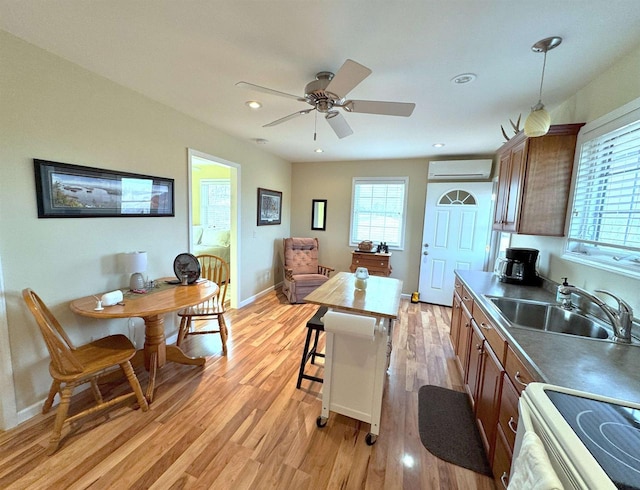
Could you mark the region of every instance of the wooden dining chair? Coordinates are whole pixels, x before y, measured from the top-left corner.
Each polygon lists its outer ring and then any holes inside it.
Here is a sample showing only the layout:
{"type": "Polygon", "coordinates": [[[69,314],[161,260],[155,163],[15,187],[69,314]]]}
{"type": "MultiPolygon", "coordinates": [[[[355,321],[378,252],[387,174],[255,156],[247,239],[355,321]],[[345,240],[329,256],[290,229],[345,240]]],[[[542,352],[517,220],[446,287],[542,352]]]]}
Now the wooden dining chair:
{"type": "Polygon", "coordinates": [[[219,256],[205,254],[197,256],[201,266],[201,276],[217,284],[220,289],[217,294],[205,302],[179,311],[178,315],[181,319],[176,345],[179,346],[187,336],[192,335],[219,333],[221,337],[223,355],[227,355],[227,343],[228,331],[224,317],[227,288],[230,278],[228,264],[219,256]],[[218,320],[218,329],[205,328],[204,330],[195,329],[193,324],[194,320],[218,320]]]}
{"type": "Polygon", "coordinates": [[[56,394],[61,396],[47,453],[52,455],[59,447],[62,429],[66,422],[73,422],[81,418],[121,403],[134,397],[143,411],[148,411],[148,405],[138,380],[129,361],[135,355],[136,349],[128,338],[121,334],[107,336],[78,347],[74,346],[70,339],[58,321],[37,294],[29,288],[22,290],[23,298],[39,326],[51,358],[49,371],[53,381],[47,398],[43,407],[43,413],[47,413],[51,408],[56,394]],[[99,376],[120,366],[133,390],[109,400],[104,401],[96,380],[99,376]],[[96,400],[96,404],[71,416],[68,415],[73,389],[85,383],[91,383],[93,394],[96,400]]]}

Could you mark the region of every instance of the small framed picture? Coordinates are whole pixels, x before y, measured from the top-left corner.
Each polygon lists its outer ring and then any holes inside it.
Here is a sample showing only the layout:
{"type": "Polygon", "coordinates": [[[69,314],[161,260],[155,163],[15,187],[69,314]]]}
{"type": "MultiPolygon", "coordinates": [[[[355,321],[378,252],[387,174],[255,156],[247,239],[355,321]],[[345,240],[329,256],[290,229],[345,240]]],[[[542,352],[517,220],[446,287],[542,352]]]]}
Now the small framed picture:
{"type": "Polygon", "coordinates": [[[282,192],[262,188],[258,188],[258,201],[257,224],[258,226],[267,225],[277,225],[281,224],[282,196],[282,192]]]}

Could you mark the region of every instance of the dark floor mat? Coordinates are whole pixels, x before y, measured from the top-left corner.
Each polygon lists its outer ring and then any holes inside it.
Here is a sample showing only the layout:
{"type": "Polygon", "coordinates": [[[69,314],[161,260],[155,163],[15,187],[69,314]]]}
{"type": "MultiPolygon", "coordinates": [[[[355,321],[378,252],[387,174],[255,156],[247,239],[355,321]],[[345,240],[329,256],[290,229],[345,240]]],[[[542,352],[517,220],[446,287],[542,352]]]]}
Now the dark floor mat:
{"type": "Polygon", "coordinates": [[[451,463],[485,475],[492,476],[492,472],[487,460],[483,445],[467,395],[464,393],[432,385],[426,385],[419,388],[418,401],[419,432],[421,440],[426,449],[439,458],[451,463]]]}

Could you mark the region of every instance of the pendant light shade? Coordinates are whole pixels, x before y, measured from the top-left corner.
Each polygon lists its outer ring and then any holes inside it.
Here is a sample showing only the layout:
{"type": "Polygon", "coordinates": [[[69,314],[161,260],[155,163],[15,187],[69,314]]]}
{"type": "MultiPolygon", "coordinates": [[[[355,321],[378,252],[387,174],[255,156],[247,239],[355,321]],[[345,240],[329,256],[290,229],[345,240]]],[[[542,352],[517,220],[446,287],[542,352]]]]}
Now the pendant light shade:
{"type": "Polygon", "coordinates": [[[524,131],[525,135],[529,137],[537,137],[545,135],[549,130],[551,123],[550,115],[543,105],[540,100],[539,102],[532,110],[525,122],[524,131]]]}
{"type": "Polygon", "coordinates": [[[524,132],[527,137],[537,137],[545,135],[549,130],[551,122],[549,113],[546,110],[542,102],[542,90],[546,64],[546,55],[548,51],[555,48],[562,42],[562,38],[558,37],[549,37],[534,44],[531,49],[535,52],[544,52],[544,59],[541,80],[540,84],[539,99],[538,103],[533,107],[531,112],[525,121],[524,132]]]}

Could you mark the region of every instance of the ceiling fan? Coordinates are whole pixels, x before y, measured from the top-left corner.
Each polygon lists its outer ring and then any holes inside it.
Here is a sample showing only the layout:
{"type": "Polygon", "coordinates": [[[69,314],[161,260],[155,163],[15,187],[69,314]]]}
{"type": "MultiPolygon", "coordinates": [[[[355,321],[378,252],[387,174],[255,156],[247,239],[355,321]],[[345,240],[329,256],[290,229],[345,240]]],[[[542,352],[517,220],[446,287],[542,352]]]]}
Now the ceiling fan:
{"type": "Polygon", "coordinates": [[[331,72],[325,71],[318,72],[315,79],[307,84],[303,96],[297,96],[250,83],[242,81],[236,83],[236,86],[242,87],[269,94],[293,99],[301,102],[305,102],[312,107],[293,113],[262,126],[269,127],[283,123],[301,115],[306,115],[313,111],[325,114],[326,119],[338,137],[342,138],[351,135],[353,131],[341,113],[336,109],[341,108],[348,112],[398,116],[407,117],[411,115],[415,107],[414,103],[376,101],[346,99],[347,94],[372,73],[370,69],[348,58],[335,75],[331,72]]]}

